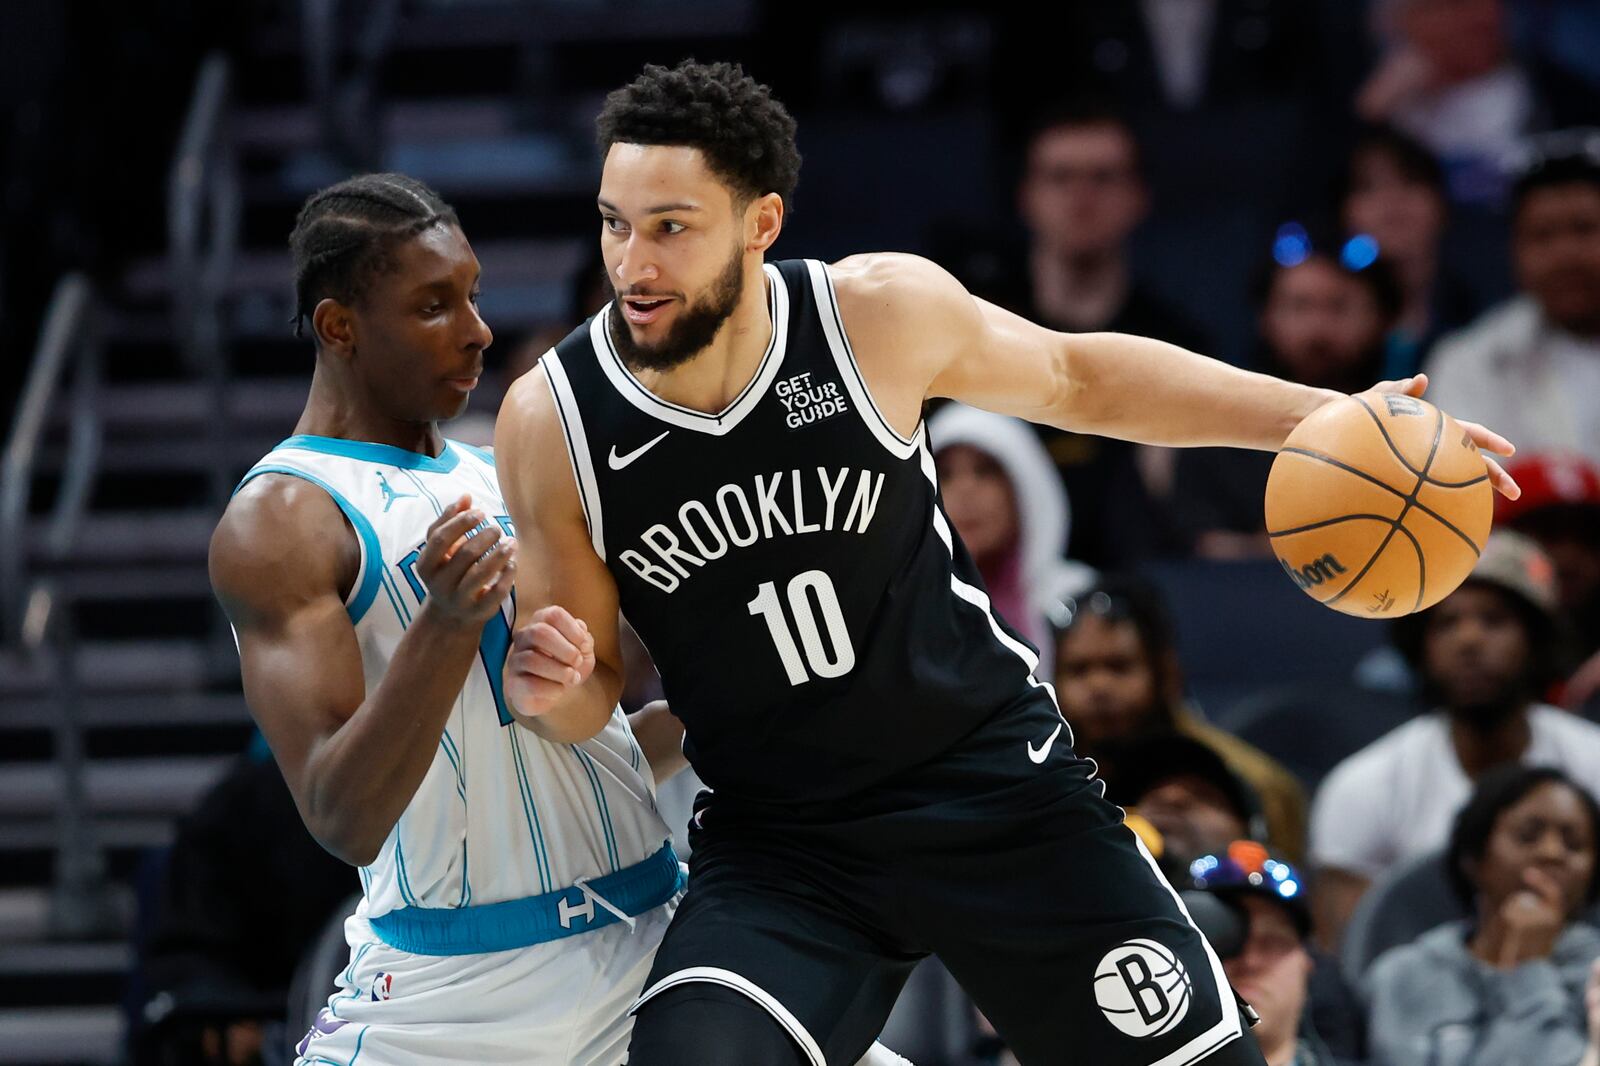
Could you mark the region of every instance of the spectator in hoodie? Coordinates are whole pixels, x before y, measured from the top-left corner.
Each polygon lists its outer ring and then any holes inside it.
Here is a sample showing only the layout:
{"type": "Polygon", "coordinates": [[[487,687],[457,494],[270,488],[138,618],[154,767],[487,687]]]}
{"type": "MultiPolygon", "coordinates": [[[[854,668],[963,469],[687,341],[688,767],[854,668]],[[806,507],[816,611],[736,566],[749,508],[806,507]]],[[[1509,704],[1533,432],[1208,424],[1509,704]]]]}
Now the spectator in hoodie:
{"type": "Polygon", "coordinates": [[[1373,1060],[1379,1066],[1437,1063],[1464,1066],[1575,1066],[1586,1051],[1585,985],[1592,965],[1600,954],[1600,931],[1579,917],[1600,895],[1596,858],[1600,813],[1592,794],[1557,769],[1507,766],[1485,776],[1454,822],[1446,855],[1452,886],[1476,917],[1435,928],[1413,942],[1388,951],[1375,962],[1369,978],[1369,1036],[1373,1060]]]}
{"type": "Polygon", "coordinates": [[[1094,573],[1088,566],[1062,558],[1072,520],[1068,497],[1045,450],[1029,426],[1021,420],[950,403],[932,417],[928,426],[944,509],[978,568],[996,614],[1045,656],[1040,669],[1048,673],[1051,644],[1046,610],[1053,597],[1089,583],[1094,573]]]}

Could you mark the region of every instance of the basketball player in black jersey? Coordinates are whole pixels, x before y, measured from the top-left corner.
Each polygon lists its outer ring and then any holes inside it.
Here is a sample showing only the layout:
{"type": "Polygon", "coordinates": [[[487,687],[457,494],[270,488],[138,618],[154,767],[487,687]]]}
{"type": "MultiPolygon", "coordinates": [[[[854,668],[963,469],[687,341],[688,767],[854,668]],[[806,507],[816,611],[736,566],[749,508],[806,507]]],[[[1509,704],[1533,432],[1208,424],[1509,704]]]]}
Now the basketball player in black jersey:
{"type": "MultiPolygon", "coordinates": [[[[522,538],[518,628],[505,686],[520,722],[554,741],[580,741],[602,727],[619,691],[618,607],[647,644],[687,735],[684,749],[710,789],[695,805],[691,883],[642,995],[629,1066],[851,1063],[870,1045],[914,963],[938,954],[1024,1063],[1111,1066],[1262,1063],[1218,961],[1072,744],[1049,687],[1033,677],[1036,653],[992,611],[972,562],[942,514],[920,411],[928,398],[947,397],[1056,426],[1154,443],[1275,449],[1302,418],[1339,394],[1248,373],[1160,342],[1115,334],[1055,334],[974,298],[938,266],[910,255],[859,255],[834,264],[763,261],[780,233],[799,170],[792,118],[736,66],[652,67],[609,98],[598,124],[605,162],[598,199],[603,253],[617,300],[558,345],[508,395],[495,436],[502,487],[522,538]]],[[[1508,453],[1503,439],[1472,425],[1480,447],[1508,453]]],[[[1424,379],[1379,386],[1420,394],[1424,379]]],[[[1496,487],[1517,490],[1489,459],[1496,487]]]]}

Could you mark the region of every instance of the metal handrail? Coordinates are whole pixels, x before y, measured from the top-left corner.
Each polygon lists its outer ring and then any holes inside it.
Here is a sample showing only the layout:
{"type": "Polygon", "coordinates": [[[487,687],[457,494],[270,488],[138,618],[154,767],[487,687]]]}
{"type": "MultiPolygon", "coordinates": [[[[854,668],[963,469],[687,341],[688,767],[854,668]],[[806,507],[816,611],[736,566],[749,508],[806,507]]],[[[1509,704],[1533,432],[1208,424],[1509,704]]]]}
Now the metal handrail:
{"type": "Polygon", "coordinates": [[[50,671],[50,690],[57,706],[52,730],[62,795],[56,811],[58,846],[50,913],[52,931],[67,936],[99,936],[111,928],[112,913],[105,890],[105,860],[88,813],[76,635],[70,610],[57,610],[58,593],[50,570],[29,576],[29,559],[59,564],[70,556],[97,470],[102,433],[96,400],[102,368],[94,288],[85,275],[69,274],[59,282],[48,309],[20,404],[0,464],[0,557],[0,623],[7,641],[27,659],[45,661],[50,671]],[[68,447],[61,483],[43,541],[35,544],[28,526],[30,496],[40,444],[62,380],[70,372],[73,376],[68,447]]]}
{"type": "Polygon", "coordinates": [[[383,132],[375,108],[379,70],[394,41],[402,21],[400,0],[367,0],[364,10],[347,0],[301,0],[301,16],[307,95],[317,115],[325,144],[349,166],[359,169],[375,169],[382,165],[383,132]]]}
{"type": "Polygon", "coordinates": [[[25,589],[28,558],[39,555],[57,562],[69,553],[93,483],[102,431],[94,399],[99,386],[100,364],[93,285],[85,275],[74,273],[62,278],[53,294],[0,465],[0,543],[7,547],[0,555],[0,631],[8,642],[36,652],[45,638],[53,598],[48,581],[38,580],[25,589]],[[39,447],[61,381],[70,368],[75,374],[70,423],[70,440],[63,480],[42,545],[32,545],[28,527],[28,508],[39,447]]]}
{"type": "MultiPolygon", "coordinates": [[[[225,300],[241,227],[240,186],[228,123],[232,76],[230,60],[221,52],[212,52],[202,62],[168,179],[169,254],[174,328],[186,367],[205,379],[214,411],[222,411],[229,377],[226,355],[225,300]]],[[[208,481],[214,504],[226,499],[228,485],[222,418],[215,418],[208,425],[207,454],[212,457],[208,481]]]]}
{"type": "Polygon", "coordinates": [[[202,62],[169,176],[168,187],[168,243],[173,285],[173,306],[177,336],[190,371],[203,372],[222,359],[222,301],[237,246],[240,218],[239,182],[227,124],[232,77],[230,61],[223,53],[213,51],[202,62]]]}

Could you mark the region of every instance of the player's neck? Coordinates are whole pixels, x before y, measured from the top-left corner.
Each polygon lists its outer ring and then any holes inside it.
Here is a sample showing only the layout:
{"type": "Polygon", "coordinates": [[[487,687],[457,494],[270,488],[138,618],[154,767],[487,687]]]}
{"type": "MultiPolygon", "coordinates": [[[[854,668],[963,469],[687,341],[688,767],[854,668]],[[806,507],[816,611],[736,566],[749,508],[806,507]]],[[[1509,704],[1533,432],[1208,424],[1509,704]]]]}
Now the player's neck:
{"type": "Polygon", "coordinates": [[[332,382],[320,363],[314,374],[306,405],[294,429],[296,435],[309,435],[382,444],[435,457],[443,451],[443,436],[436,422],[419,423],[397,420],[373,412],[352,395],[351,391],[332,382]]]}
{"type": "Polygon", "coordinates": [[[713,414],[723,411],[745,388],[755,375],[772,339],[774,328],[768,301],[768,281],[763,268],[757,262],[753,278],[747,275],[742,298],[707,347],[682,364],[665,371],[634,369],[635,378],[660,399],[689,409],[713,414]]]}
{"type": "Polygon", "coordinates": [[[1116,249],[1094,254],[1068,255],[1037,246],[1032,252],[1030,265],[1034,302],[1040,314],[1054,324],[1077,330],[1093,330],[1102,328],[1114,318],[1125,302],[1129,285],[1129,276],[1124,256],[1116,249]]]}

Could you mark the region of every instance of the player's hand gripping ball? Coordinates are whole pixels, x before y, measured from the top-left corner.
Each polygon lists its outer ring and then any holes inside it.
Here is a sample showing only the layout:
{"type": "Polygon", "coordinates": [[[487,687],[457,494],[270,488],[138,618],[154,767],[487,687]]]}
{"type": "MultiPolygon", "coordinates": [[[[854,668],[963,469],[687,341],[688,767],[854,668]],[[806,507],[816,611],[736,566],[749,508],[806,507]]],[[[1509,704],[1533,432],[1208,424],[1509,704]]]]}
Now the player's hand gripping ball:
{"type": "Polygon", "coordinates": [[[1454,590],[1472,570],[1490,532],[1495,475],[1505,476],[1480,450],[1478,440],[1493,448],[1505,442],[1474,425],[1463,424],[1408,392],[1372,391],[1327,403],[1302,421],[1289,436],[1270,470],[1265,502],[1266,527],[1275,554],[1293,582],[1319,603],[1359,617],[1392,618],[1430,607],[1454,590]]]}

